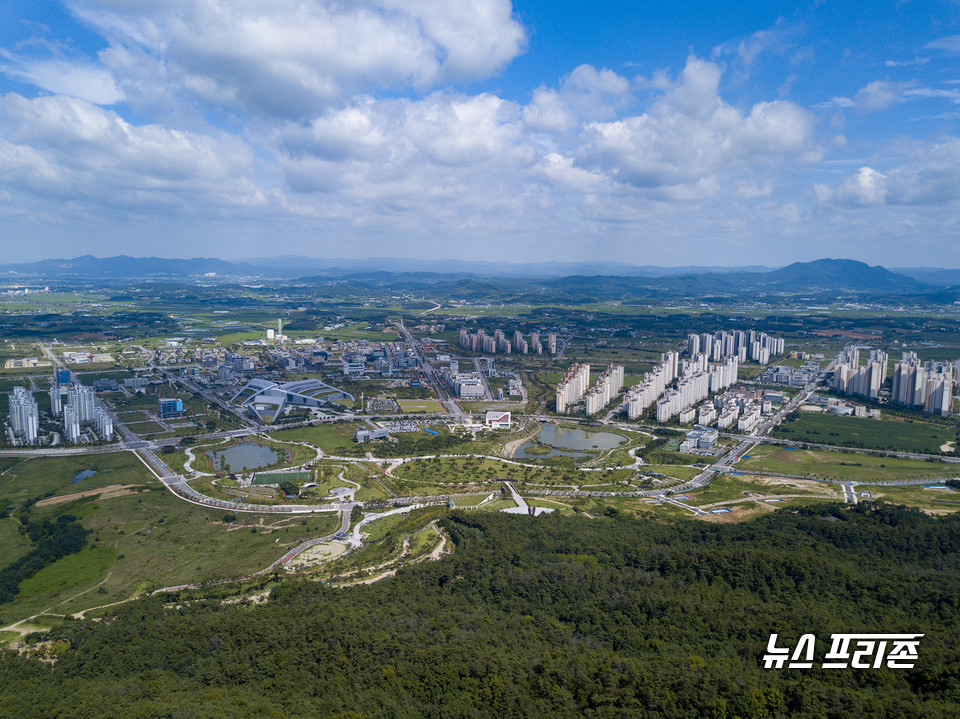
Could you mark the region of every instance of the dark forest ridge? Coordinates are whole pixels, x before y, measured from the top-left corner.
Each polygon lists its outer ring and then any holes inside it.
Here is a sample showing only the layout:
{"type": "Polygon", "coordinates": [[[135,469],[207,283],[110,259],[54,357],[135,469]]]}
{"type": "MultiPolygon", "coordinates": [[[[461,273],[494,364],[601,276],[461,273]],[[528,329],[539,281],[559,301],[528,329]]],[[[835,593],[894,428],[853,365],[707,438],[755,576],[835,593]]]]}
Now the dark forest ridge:
{"type": "Polygon", "coordinates": [[[674,290],[683,285],[709,292],[752,288],[785,292],[830,288],[898,293],[911,293],[960,284],[960,269],[900,268],[895,271],[853,260],[841,259],[822,259],[775,268],[755,266],[736,267],[688,266],[677,267],[641,266],[624,263],[574,263],[570,262],[508,263],[479,261],[402,259],[398,258],[330,259],[291,256],[230,261],[214,258],[174,258],[118,256],[103,258],[85,255],[71,259],[49,259],[36,262],[0,265],[0,274],[12,279],[28,277],[59,279],[82,277],[119,278],[181,278],[198,277],[217,278],[256,277],[295,278],[311,275],[319,279],[331,277],[369,278],[373,272],[385,279],[397,275],[433,274],[511,279],[543,279],[553,288],[574,287],[596,283],[598,278],[623,278],[627,284],[657,289],[674,290]]]}

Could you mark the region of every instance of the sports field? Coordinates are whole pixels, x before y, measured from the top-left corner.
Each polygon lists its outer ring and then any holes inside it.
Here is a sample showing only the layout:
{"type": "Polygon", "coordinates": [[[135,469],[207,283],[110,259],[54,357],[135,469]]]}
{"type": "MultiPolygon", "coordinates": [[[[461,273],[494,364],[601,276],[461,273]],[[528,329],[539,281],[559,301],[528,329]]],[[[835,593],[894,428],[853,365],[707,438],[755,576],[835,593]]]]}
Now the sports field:
{"type": "Polygon", "coordinates": [[[400,399],[396,401],[404,413],[442,413],[443,409],[439,401],[435,400],[411,399],[400,399]]]}

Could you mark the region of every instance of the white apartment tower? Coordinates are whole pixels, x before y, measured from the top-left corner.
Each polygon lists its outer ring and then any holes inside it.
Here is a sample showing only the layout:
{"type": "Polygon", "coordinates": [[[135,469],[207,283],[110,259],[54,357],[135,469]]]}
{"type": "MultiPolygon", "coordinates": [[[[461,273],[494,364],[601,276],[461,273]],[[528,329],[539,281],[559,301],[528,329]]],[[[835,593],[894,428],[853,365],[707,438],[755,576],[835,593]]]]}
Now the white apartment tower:
{"type": "Polygon", "coordinates": [[[78,413],[72,406],[68,405],[63,408],[64,422],[64,428],[65,440],[70,443],[77,444],[80,439],[80,425],[78,413]]]}
{"type": "Polygon", "coordinates": [[[74,409],[80,424],[92,424],[95,420],[95,394],[92,388],[82,385],[78,382],[73,385],[68,394],[68,405],[74,409]]]}
{"type": "Polygon", "coordinates": [[[39,416],[37,404],[31,393],[21,386],[17,386],[9,396],[9,412],[11,428],[15,436],[22,438],[25,444],[36,444],[38,440],[39,416]]]}

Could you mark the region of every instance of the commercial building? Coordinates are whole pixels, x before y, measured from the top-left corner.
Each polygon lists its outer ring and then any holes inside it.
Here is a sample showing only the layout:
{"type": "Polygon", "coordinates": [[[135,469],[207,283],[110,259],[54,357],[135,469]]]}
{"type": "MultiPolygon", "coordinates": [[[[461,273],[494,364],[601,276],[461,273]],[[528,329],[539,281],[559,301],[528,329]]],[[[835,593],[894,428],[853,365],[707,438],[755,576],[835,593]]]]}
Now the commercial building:
{"type": "Polygon", "coordinates": [[[183,412],[183,404],[181,399],[173,398],[158,398],[158,416],[163,420],[182,417],[183,412]]]}
{"type": "Polygon", "coordinates": [[[389,435],[389,430],[385,428],[367,429],[369,428],[358,428],[355,434],[355,438],[358,443],[362,443],[368,441],[387,438],[389,435]]]}
{"type": "Polygon", "coordinates": [[[484,426],[494,429],[509,429],[511,425],[511,412],[489,411],[485,414],[484,426]]]}

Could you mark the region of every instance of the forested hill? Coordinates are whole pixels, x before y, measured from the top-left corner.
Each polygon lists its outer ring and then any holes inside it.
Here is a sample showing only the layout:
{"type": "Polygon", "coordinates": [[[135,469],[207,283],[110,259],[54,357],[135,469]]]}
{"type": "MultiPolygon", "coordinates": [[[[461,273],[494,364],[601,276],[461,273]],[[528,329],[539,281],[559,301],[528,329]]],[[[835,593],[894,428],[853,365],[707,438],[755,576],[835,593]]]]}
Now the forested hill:
{"type": "Polygon", "coordinates": [[[0,717],[498,717],[925,717],[960,717],[960,515],[934,519],[911,509],[822,506],[798,512],[779,511],[745,524],[662,523],[617,516],[592,519],[551,515],[535,518],[482,513],[456,514],[445,523],[457,546],[451,558],[404,568],[395,578],[372,585],[339,590],[308,582],[285,581],[266,605],[257,607],[197,603],[176,608],[177,598],[153,598],[118,607],[115,619],[64,630],[69,645],[53,668],[9,653],[0,664],[0,717]],[[763,670],[760,660],[771,631],[793,640],[810,631],[824,643],[832,632],[924,632],[915,670],[763,670]]]}

